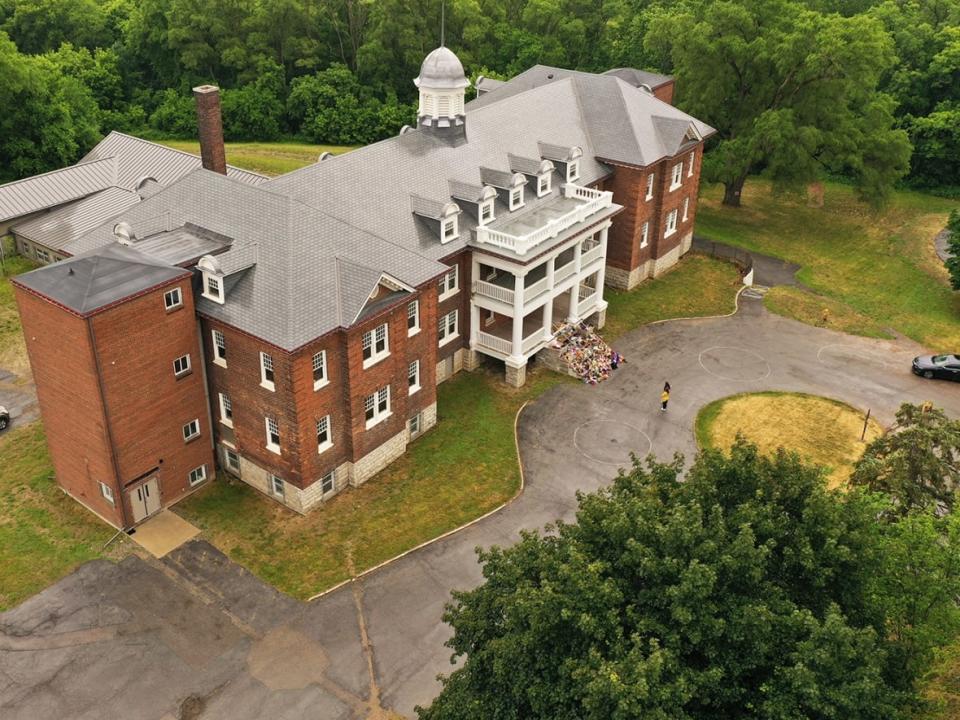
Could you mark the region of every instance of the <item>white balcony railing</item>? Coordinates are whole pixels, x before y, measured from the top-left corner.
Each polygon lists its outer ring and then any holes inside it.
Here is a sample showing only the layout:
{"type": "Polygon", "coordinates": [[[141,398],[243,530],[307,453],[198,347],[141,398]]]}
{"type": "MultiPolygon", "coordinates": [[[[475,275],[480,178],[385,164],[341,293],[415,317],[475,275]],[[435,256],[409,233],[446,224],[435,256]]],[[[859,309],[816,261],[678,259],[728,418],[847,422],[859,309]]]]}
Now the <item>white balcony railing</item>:
{"type": "Polygon", "coordinates": [[[524,288],[524,302],[526,303],[540,295],[548,289],[548,278],[545,277],[540,280],[524,288]]]}
{"type": "Polygon", "coordinates": [[[480,331],[477,339],[480,346],[508,356],[512,353],[512,342],[508,340],[480,331]]]}
{"type": "Polygon", "coordinates": [[[533,334],[522,340],[522,352],[526,355],[530,353],[535,348],[544,341],[544,333],[542,328],[536,330],[533,334]]]}
{"type": "Polygon", "coordinates": [[[514,301],[514,291],[496,284],[478,280],[473,282],[473,293],[491,298],[512,305],[514,301]]]}
{"type": "Polygon", "coordinates": [[[603,252],[603,247],[599,244],[587,251],[582,253],[581,258],[581,266],[584,267],[602,256],[603,252]]]}
{"type": "Polygon", "coordinates": [[[579,288],[578,296],[581,301],[592,295],[596,293],[596,289],[587,285],[581,284],[579,288]]]}
{"type": "Polygon", "coordinates": [[[568,183],[564,187],[564,197],[582,200],[582,203],[561,216],[547,221],[545,225],[524,235],[516,235],[482,226],[477,228],[477,241],[482,244],[488,244],[510,250],[520,255],[524,255],[532,248],[544,241],[555,237],[561,232],[581,222],[594,213],[612,204],[612,193],[579,186],[568,183]]]}
{"type": "MultiPolygon", "coordinates": [[[[581,319],[592,310],[596,305],[599,295],[595,290],[591,294],[585,297],[582,296],[578,304],[578,315],[581,319]]],[[[581,286],[581,292],[583,289],[581,286]]]]}
{"type": "Polygon", "coordinates": [[[575,273],[575,261],[571,260],[565,265],[554,270],[554,282],[555,286],[575,273]]]}

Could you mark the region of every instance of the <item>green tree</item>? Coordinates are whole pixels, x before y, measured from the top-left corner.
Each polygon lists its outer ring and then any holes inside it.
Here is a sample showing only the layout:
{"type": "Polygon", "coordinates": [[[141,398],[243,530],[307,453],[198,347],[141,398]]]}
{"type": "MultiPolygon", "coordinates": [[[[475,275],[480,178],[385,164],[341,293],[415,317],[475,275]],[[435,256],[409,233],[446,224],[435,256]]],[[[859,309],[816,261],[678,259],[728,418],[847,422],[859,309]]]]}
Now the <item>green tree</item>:
{"type": "Polygon", "coordinates": [[[896,513],[903,514],[918,509],[930,508],[952,510],[956,492],[960,485],[960,421],[951,420],[943,411],[928,404],[921,406],[904,403],[897,412],[895,427],[869,444],[855,467],[851,481],[872,491],[885,493],[893,497],[896,513]]]}
{"type": "Polygon", "coordinates": [[[895,62],[892,41],[878,20],[862,15],[847,17],[821,14],[793,0],[722,0],[710,3],[689,3],[653,11],[645,41],[649,51],[669,57],[677,79],[678,105],[717,128],[718,137],[705,162],[705,175],[725,184],[724,204],[738,206],[747,175],[763,170],[780,185],[793,186],[809,182],[825,172],[845,172],[854,178],[863,197],[879,202],[908,168],[910,146],[905,132],[893,128],[894,100],[876,90],[882,73],[895,62]]]}
{"type": "Polygon", "coordinates": [[[18,0],[13,6],[13,11],[2,27],[23,53],[38,54],[55,50],[64,42],[91,49],[98,47],[110,47],[112,40],[105,5],[92,0],[18,0]]]}
{"type": "Polygon", "coordinates": [[[956,626],[960,536],[942,532],[933,518],[919,529],[876,520],[885,505],[876,495],[827,491],[822,473],[783,451],[770,458],[760,457],[755,447],[739,440],[728,456],[713,450],[700,454],[683,482],[678,482],[682,463],[638,465],[596,494],[580,496],[576,524],[560,524],[549,534],[525,533],[517,546],[480,552],[485,583],[472,591],[457,592],[444,617],[455,630],[449,645],[464,664],[443,680],[443,690],[430,708],[418,710],[422,720],[576,718],[580,720],[717,720],[724,718],[847,720],[905,717],[902,707],[933,645],[945,641],[956,626]],[[895,563],[914,550],[918,558],[908,568],[895,563]],[[927,613],[910,604],[909,593],[930,607],[927,613]]]}

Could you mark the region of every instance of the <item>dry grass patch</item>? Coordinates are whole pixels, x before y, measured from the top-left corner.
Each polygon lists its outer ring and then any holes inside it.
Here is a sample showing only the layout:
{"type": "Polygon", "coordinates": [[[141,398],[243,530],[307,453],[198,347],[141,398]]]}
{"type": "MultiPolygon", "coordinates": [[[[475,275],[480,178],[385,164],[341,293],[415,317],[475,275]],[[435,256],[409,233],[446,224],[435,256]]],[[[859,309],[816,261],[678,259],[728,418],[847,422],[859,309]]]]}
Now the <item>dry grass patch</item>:
{"type": "Polygon", "coordinates": [[[773,453],[780,447],[799,453],[806,460],[827,468],[829,486],[836,487],[845,484],[851,474],[853,465],[863,452],[865,444],[882,434],[882,428],[872,419],[868,424],[865,442],[859,441],[864,423],[864,414],[845,403],[813,395],[781,392],[742,393],[715,401],[701,409],[696,421],[697,440],[703,447],[730,448],[739,432],[757,445],[762,453],[773,453]]]}
{"type": "Polygon", "coordinates": [[[764,297],[765,307],[772,312],[814,326],[821,327],[859,336],[888,339],[894,336],[870,317],[833,298],[814,294],[801,288],[788,286],[773,287],[764,297]]]}
{"type": "MultiPolygon", "coordinates": [[[[13,287],[10,281],[11,277],[28,271],[38,266],[34,263],[20,256],[11,256],[12,243],[7,242],[5,248],[5,259],[4,268],[0,273],[0,368],[10,371],[22,378],[29,377],[29,366],[26,349],[14,296],[13,287]]],[[[0,242],[6,242],[4,238],[0,242]]]]}

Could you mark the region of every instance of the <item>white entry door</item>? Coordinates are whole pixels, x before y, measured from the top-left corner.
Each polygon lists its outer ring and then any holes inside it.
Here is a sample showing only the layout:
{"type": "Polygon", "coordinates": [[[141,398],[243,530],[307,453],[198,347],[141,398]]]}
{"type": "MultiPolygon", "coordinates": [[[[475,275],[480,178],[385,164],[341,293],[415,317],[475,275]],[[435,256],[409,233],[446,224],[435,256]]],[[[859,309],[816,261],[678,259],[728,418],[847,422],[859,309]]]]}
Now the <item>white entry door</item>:
{"type": "Polygon", "coordinates": [[[156,512],[160,509],[160,501],[157,480],[155,476],[143,483],[130,492],[131,503],[133,511],[134,522],[138,523],[143,519],[156,512]]]}

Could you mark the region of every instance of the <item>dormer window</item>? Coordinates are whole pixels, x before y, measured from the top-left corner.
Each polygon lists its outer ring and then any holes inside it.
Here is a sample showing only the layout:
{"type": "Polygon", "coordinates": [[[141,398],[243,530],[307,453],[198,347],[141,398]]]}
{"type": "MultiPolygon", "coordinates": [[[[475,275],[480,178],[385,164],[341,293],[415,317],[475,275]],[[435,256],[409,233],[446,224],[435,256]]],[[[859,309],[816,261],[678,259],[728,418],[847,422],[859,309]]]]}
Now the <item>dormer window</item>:
{"type": "Polygon", "coordinates": [[[567,182],[571,182],[580,178],[579,160],[575,160],[568,163],[566,167],[566,176],[567,182]]]}
{"type": "Polygon", "coordinates": [[[223,286],[222,277],[213,275],[205,272],[203,275],[204,287],[202,296],[224,305],[223,286]]]}
{"type": "Polygon", "coordinates": [[[494,212],[494,200],[486,200],[480,203],[478,207],[478,224],[482,226],[487,224],[495,219],[494,212]]]}
{"type": "Polygon", "coordinates": [[[457,215],[452,215],[454,216],[441,220],[441,243],[446,243],[458,237],[458,219],[457,215]]]}
{"type": "Polygon", "coordinates": [[[551,189],[551,174],[545,173],[538,176],[537,183],[537,196],[542,197],[550,193],[551,189]]]}
{"type": "Polygon", "coordinates": [[[510,211],[516,210],[524,205],[524,187],[522,186],[511,188],[509,196],[509,207],[510,211]]]}

